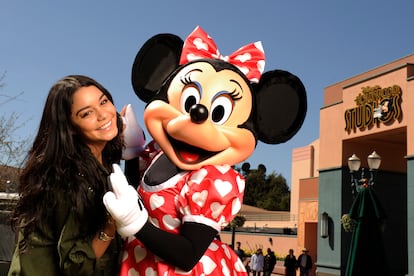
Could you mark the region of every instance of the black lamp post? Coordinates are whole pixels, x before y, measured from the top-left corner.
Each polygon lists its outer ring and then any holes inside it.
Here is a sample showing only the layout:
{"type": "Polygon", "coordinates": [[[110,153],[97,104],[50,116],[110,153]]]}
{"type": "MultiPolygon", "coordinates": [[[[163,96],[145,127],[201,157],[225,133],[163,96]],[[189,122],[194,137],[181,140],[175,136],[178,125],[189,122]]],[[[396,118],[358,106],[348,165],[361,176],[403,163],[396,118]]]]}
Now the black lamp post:
{"type": "Polygon", "coordinates": [[[350,171],[351,179],[351,185],[352,193],[354,197],[359,190],[359,188],[362,184],[364,187],[369,186],[373,186],[377,171],[380,166],[381,162],[381,157],[374,150],[367,158],[369,169],[370,174],[369,179],[365,177],[364,167],[362,168],[360,178],[358,179],[356,174],[359,170],[361,163],[360,159],[354,154],[348,159],[348,166],[350,171]]]}

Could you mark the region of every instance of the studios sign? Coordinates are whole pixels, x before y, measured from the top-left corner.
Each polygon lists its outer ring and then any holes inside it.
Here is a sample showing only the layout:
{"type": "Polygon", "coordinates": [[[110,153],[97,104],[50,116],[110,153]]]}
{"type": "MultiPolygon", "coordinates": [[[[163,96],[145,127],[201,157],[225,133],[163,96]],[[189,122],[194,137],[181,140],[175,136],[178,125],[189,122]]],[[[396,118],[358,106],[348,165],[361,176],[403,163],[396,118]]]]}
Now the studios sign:
{"type": "Polygon", "coordinates": [[[361,92],[355,99],[356,107],[346,110],[344,114],[345,122],[346,124],[345,129],[348,133],[352,131],[369,129],[376,125],[378,126],[381,123],[389,125],[396,120],[400,121],[402,117],[401,103],[402,99],[402,91],[401,87],[397,85],[385,88],[381,88],[380,86],[368,87],[363,87],[361,92]]]}

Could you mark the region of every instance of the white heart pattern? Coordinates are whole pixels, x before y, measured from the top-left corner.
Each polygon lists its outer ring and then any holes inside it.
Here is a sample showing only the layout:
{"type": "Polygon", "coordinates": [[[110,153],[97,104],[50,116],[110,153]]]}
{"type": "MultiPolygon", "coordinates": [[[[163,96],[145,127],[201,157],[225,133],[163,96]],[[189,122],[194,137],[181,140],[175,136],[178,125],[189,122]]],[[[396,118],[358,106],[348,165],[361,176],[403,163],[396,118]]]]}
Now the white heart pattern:
{"type": "Polygon", "coordinates": [[[225,197],[232,189],[232,185],[230,182],[221,180],[222,179],[217,179],[214,181],[214,185],[216,189],[222,197],[225,197]]]}
{"type": "Polygon", "coordinates": [[[206,177],[208,173],[206,169],[200,169],[191,175],[191,182],[193,182],[197,184],[200,184],[202,180],[206,177]]]}
{"type": "Polygon", "coordinates": [[[213,218],[217,218],[222,212],[226,206],[227,205],[221,205],[220,203],[216,202],[215,202],[210,205],[210,209],[212,210],[212,214],[213,218]]]}
{"type": "Polygon", "coordinates": [[[150,267],[146,269],[145,272],[145,276],[156,276],[159,274],[152,268],[150,267]]]}
{"type": "Polygon", "coordinates": [[[223,174],[223,175],[227,173],[231,168],[229,165],[215,165],[215,168],[223,174]]]}
{"type": "Polygon", "coordinates": [[[232,202],[232,215],[235,215],[240,211],[241,207],[241,203],[239,198],[235,198],[232,202]]]}
{"type": "Polygon", "coordinates": [[[139,274],[134,268],[130,268],[128,271],[128,276],[139,276],[139,274]]]}
{"type": "Polygon", "coordinates": [[[154,210],[164,205],[165,201],[164,197],[158,195],[154,193],[154,194],[151,195],[150,200],[150,206],[151,210],[154,210]]]}
{"type": "Polygon", "coordinates": [[[236,180],[240,194],[241,193],[244,191],[245,187],[245,180],[238,175],[236,178],[236,180]]]}
{"type": "Polygon", "coordinates": [[[172,230],[173,229],[177,228],[181,223],[181,222],[178,218],[174,218],[170,215],[167,215],[163,216],[163,222],[165,227],[172,230]]]}
{"type": "Polygon", "coordinates": [[[202,207],[204,206],[208,195],[208,191],[206,190],[201,191],[203,192],[195,192],[192,196],[192,201],[196,203],[198,206],[202,207]]]}
{"type": "Polygon", "coordinates": [[[138,245],[134,247],[134,252],[135,262],[138,263],[143,260],[146,256],[147,254],[146,249],[138,245]]]}

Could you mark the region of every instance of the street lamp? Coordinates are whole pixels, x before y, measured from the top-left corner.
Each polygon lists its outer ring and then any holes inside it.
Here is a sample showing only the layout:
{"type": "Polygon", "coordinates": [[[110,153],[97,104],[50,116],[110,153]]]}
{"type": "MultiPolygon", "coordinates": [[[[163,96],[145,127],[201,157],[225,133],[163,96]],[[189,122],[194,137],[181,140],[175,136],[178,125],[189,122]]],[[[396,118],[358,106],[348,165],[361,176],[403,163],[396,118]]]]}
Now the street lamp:
{"type": "Polygon", "coordinates": [[[361,164],[361,160],[354,153],[348,160],[348,166],[350,171],[351,177],[351,185],[353,197],[359,191],[359,187],[362,186],[364,187],[373,186],[377,171],[380,166],[381,162],[381,157],[374,151],[368,156],[367,160],[369,168],[370,174],[370,179],[366,178],[365,175],[364,168],[361,169],[361,175],[360,179],[357,179],[356,174],[359,170],[361,164]]]}

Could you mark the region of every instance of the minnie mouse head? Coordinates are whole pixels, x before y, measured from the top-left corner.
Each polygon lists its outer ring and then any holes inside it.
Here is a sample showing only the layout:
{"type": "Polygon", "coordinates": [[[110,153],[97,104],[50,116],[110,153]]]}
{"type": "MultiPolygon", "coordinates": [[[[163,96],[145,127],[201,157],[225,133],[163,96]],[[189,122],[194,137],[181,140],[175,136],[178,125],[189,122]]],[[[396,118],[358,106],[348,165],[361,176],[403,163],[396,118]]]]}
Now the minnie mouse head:
{"type": "Polygon", "coordinates": [[[134,62],[132,72],[132,82],[135,93],[143,101],[147,103],[144,113],[144,121],[150,134],[167,156],[175,165],[184,170],[194,170],[206,165],[218,165],[223,164],[234,165],[247,159],[254,151],[258,140],[270,144],[277,144],[289,140],[300,128],[305,117],[307,106],[305,89],[300,79],[286,71],[276,70],[263,73],[265,61],[264,53],[260,42],[244,46],[230,56],[222,56],[211,37],[198,26],[184,42],[177,36],[172,34],[159,34],[148,40],[139,51],[134,62]]]}

